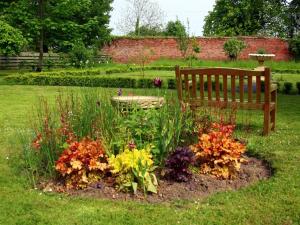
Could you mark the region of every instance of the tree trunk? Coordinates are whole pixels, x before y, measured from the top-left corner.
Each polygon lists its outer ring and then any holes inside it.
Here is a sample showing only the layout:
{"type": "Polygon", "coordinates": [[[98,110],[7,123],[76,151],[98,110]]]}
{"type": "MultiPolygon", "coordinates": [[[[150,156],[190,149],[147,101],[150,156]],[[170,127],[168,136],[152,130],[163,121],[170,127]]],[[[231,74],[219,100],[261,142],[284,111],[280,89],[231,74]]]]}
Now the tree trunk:
{"type": "Polygon", "coordinates": [[[44,38],[43,20],[44,16],[44,0],[38,0],[38,15],[40,22],[40,29],[38,43],[39,52],[39,56],[37,68],[37,72],[41,72],[43,67],[43,56],[44,50],[43,52],[44,38]]]}

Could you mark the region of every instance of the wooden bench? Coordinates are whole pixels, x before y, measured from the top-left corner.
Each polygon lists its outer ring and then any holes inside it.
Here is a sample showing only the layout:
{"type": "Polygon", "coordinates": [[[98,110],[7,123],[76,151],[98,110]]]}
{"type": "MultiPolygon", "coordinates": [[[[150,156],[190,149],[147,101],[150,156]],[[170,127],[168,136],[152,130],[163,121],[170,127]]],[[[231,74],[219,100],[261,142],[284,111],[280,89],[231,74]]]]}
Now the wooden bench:
{"type": "Polygon", "coordinates": [[[183,69],[176,65],[176,76],[178,96],[179,100],[190,105],[192,109],[204,106],[226,108],[235,107],[240,109],[253,110],[262,110],[264,113],[264,124],[263,135],[268,135],[270,131],[275,129],[276,110],[277,100],[277,86],[271,84],[270,68],[262,68],[258,70],[250,70],[227,68],[203,68],[191,69],[187,68],[183,69]]]}

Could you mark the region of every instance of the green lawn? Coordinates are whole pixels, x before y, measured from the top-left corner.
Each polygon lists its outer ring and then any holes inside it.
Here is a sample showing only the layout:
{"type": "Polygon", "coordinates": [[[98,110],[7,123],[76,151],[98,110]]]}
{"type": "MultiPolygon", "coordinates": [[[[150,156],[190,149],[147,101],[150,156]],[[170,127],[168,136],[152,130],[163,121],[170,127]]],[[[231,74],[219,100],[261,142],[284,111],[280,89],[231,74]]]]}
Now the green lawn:
{"type": "MultiPolygon", "coordinates": [[[[274,176],[267,181],[263,181],[238,191],[230,191],[216,194],[202,201],[194,201],[176,202],[161,204],[153,204],[104,200],[87,198],[71,197],[58,194],[45,194],[38,190],[31,189],[28,185],[22,168],[18,166],[21,162],[18,158],[18,150],[15,137],[17,131],[22,131],[37,97],[42,95],[53,99],[59,90],[76,90],[80,88],[68,88],[29,86],[14,86],[0,85],[0,139],[1,143],[0,150],[0,224],[117,224],[202,224],[300,224],[300,112],[300,96],[293,96],[279,95],[277,127],[277,131],[268,137],[261,137],[255,132],[238,134],[247,138],[249,142],[249,152],[269,161],[274,169],[274,176]]],[[[262,123],[261,112],[252,116],[255,123],[262,123]]],[[[115,93],[116,89],[103,89],[103,91],[115,93]]],[[[128,92],[137,91],[146,94],[144,90],[127,90],[128,92]]]]}

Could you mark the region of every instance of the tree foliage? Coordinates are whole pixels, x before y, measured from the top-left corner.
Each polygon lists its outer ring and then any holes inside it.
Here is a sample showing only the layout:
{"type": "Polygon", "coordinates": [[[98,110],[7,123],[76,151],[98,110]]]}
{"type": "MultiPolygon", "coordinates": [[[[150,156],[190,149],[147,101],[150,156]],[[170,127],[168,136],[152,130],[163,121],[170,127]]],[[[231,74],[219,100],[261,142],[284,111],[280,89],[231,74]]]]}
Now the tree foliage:
{"type": "Polygon", "coordinates": [[[187,35],[187,33],[186,29],[184,25],[181,21],[177,19],[176,21],[169,21],[166,26],[165,31],[165,35],[168,36],[178,36],[180,34],[187,35]]]}
{"type": "Polygon", "coordinates": [[[43,30],[44,43],[43,45],[45,50],[51,48],[57,51],[68,51],[73,48],[74,43],[80,41],[86,46],[95,45],[95,44],[100,45],[109,39],[110,34],[110,30],[108,27],[110,17],[109,14],[111,7],[112,0],[42,0],[9,0],[1,3],[0,12],[0,16],[4,17],[9,24],[21,30],[33,50],[37,47],[40,36],[41,27],[43,30]],[[41,4],[44,11],[43,19],[39,17],[39,4],[41,4]]]}
{"type": "MultiPolygon", "coordinates": [[[[162,31],[161,27],[153,27],[144,25],[139,28],[139,35],[142,36],[163,36],[164,34],[163,29],[162,31]]],[[[136,31],[132,31],[127,34],[130,36],[136,36],[136,31]]]]}
{"type": "Polygon", "coordinates": [[[5,22],[0,20],[0,54],[7,55],[14,55],[19,53],[26,44],[26,40],[24,38],[22,34],[18,29],[14,28],[5,22]]]}
{"type": "Polygon", "coordinates": [[[205,19],[204,32],[205,37],[214,35],[223,36],[252,35],[264,35],[281,37],[285,37],[287,34],[288,20],[287,16],[288,2],[284,0],[217,0],[214,8],[205,19]]]}

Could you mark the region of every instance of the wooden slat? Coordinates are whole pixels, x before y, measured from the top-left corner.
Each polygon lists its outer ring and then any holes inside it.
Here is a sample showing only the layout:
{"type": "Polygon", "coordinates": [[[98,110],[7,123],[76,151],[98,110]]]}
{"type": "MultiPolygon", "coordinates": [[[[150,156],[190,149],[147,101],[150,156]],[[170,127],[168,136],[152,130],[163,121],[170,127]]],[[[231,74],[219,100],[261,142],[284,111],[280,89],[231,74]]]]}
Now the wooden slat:
{"type": "Polygon", "coordinates": [[[212,84],[211,75],[207,75],[207,82],[208,96],[208,100],[211,100],[212,98],[212,84]]]}
{"type": "Polygon", "coordinates": [[[241,75],[239,77],[239,96],[240,94],[239,98],[240,102],[244,102],[244,77],[245,76],[241,75]]]}
{"type": "Polygon", "coordinates": [[[185,90],[185,98],[188,99],[190,98],[189,94],[190,96],[189,85],[188,74],[184,74],[184,78],[185,90]]]}
{"type": "Polygon", "coordinates": [[[180,69],[179,66],[176,66],[175,69],[176,77],[176,81],[177,89],[178,97],[179,101],[182,101],[182,81],[180,73],[180,69]]]}
{"type": "Polygon", "coordinates": [[[262,77],[258,76],[256,78],[256,103],[260,103],[261,101],[261,78],[262,77]]]}
{"type": "Polygon", "coordinates": [[[236,93],[235,86],[235,76],[233,75],[231,75],[231,98],[234,103],[236,99],[235,96],[235,91],[236,93]]]}
{"type": "Polygon", "coordinates": [[[203,75],[199,75],[200,85],[200,98],[203,99],[204,99],[204,76],[203,75]]]}
{"type": "Polygon", "coordinates": [[[216,96],[216,100],[219,101],[220,99],[220,88],[219,75],[215,75],[215,86],[216,96]]]}
{"type": "MultiPolygon", "coordinates": [[[[264,110],[264,103],[255,103],[241,102],[235,101],[237,102],[233,102],[229,100],[228,102],[222,101],[223,100],[222,97],[220,102],[216,101],[216,99],[208,100],[208,98],[205,98],[205,100],[201,100],[200,98],[195,98],[197,99],[190,99],[190,101],[188,101],[189,104],[195,107],[203,106],[220,107],[227,107],[225,108],[232,107],[236,107],[240,109],[259,110],[264,110]]],[[[275,108],[275,103],[270,103],[271,109],[274,108],[275,108]]]]}
{"type": "Polygon", "coordinates": [[[186,74],[184,73],[193,74],[211,75],[218,74],[228,74],[232,75],[239,76],[239,74],[243,74],[245,76],[261,76],[263,75],[263,71],[249,70],[242,69],[226,68],[219,67],[215,68],[210,68],[192,69],[181,69],[181,74],[186,74]]]}
{"type": "Polygon", "coordinates": [[[193,74],[192,77],[192,97],[195,98],[196,98],[197,95],[196,90],[197,83],[196,82],[196,74],[193,74]]]}
{"type": "Polygon", "coordinates": [[[252,101],[252,90],[253,92],[252,83],[252,76],[248,76],[248,86],[247,84],[248,90],[248,102],[251,103],[252,101]]]}
{"type": "Polygon", "coordinates": [[[224,101],[228,101],[228,94],[227,91],[228,93],[227,82],[227,75],[223,75],[223,91],[224,101]]]}

